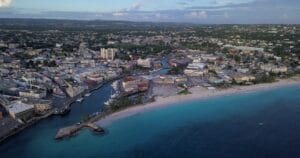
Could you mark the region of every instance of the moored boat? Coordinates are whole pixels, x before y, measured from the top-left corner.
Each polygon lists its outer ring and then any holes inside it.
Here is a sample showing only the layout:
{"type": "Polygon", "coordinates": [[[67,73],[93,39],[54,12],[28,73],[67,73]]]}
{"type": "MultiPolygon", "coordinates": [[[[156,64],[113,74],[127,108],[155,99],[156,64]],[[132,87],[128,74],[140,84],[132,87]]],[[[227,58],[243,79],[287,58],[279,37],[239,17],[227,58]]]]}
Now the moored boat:
{"type": "Polygon", "coordinates": [[[79,102],[82,102],[84,99],[85,98],[80,98],[75,101],[79,102]]]}

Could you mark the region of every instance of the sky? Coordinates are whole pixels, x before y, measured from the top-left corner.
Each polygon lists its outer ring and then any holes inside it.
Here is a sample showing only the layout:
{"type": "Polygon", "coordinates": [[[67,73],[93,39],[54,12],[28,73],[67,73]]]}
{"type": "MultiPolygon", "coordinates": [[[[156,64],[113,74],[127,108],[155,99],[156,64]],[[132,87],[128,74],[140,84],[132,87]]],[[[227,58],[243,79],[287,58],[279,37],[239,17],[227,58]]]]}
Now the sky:
{"type": "Polygon", "coordinates": [[[99,19],[106,20],[146,21],[163,22],[181,22],[209,24],[256,24],[267,23],[300,24],[300,0],[0,0],[0,18],[40,18],[63,19],[70,19],[93,20],[99,19]]]}

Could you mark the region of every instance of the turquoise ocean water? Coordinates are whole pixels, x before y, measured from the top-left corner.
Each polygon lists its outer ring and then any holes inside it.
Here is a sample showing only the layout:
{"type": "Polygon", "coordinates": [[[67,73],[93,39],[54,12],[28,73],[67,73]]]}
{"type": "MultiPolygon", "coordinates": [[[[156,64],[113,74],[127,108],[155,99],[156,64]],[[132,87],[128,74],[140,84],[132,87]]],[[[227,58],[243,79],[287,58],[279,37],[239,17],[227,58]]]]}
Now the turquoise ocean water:
{"type": "Polygon", "coordinates": [[[106,86],[99,90],[80,105],[73,105],[71,114],[65,118],[55,117],[49,118],[26,130],[17,136],[0,145],[0,158],[10,158],[19,157],[32,158],[37,157],[42,158],[65,157],[91,157],[124,158],[145,157],[149,158],[166,157],[174,158],[179,157],[234,158],[267,158],[300,157],[300,85],[257,92],[218,97],[205,100],[199,100],[182,103],[150,111],[132,116],[112,123],[105,127],[109,132],[105,135],[100,136],[91,134],[89,131],[84,131],[74,138],[62,141],[58,141],[52,140],[58,128],[71,124],[80,119],[80,114],[90,113],[94,110],[102,106],[100,103],[105,101],[108,97],[111,86],[106,86]]]}

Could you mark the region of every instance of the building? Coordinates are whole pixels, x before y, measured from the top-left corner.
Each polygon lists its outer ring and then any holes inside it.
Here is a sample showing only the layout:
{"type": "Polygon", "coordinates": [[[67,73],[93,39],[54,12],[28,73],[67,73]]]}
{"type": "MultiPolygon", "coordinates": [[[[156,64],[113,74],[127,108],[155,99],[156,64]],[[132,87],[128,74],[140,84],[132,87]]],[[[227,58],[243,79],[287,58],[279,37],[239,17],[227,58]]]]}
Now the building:
{"type": "Polygon", "coordinates": [[[157,78],[153,79],[153,83],[158,84],[174,84],[175,82],[175,77],[168,75],[163,75],[157,78]]]}
{"type": "Polygon", "coordinates": [[[273,73],[287,73],[288,69],[286,66],[279,66],[273,69],[272,70],[273,73]]]}
{"type": "Polygon", "coordinates": [[[67,88],[66,89],[67,94],[71,97],[74,97],[84,92],[84,88],[80,86],[70,86],[67,88]]]}
{"type": "Polygon", "coordinates": [[[187,58],[183,58],[185,59],[170,59],[169,62],[169,66],[172,67],[184,67],[188,65],[191,61],[191,59],[187,58]]]}
{"type": "Polygon", "coordinates": [[[1,111],[0,114],[0,120],[3,119],[3,115],[1,111]]]}
{"type": "Polygon", "coordinates": [[[254,76],[248,75],[237,74],[233,76],[233,80],[237,83],[239,84],[248,82],[253,81],[256,79],[254,76]]]}
{"type": "Polygon", "coordinates": [[[95,60],[90,60],[84,59],[86,60],[82,60],[80,61],[81,67],[94,67],[92,68],[96,67],[96,65],[95,60]]]}
{"type": "Polygon", "coordinates": [[[180,84],[184,84],[188,82],[188,80],[186,76],[176,76],[175,79],[175,83],[180,84]]]}
{"type": "Polygon", "coordinates": [[[267,72],[278,73],[286,73],[288,70],[289,69],[285,66],[278,66],[270,64],[265,64],[267,65],[261,65],[260,68],[265,71],[267,72]]]}
{"type": "Polygon", "coordinates": [[[84,87],[79,85],[76,80],[72,79],[67,79],[65,83],[66,83],[67,86],[66,90],[67,94],[71,97],[74,97],[84,92],[85,88],[84,90],[84,87]]]}
{"type": "Polygon", "coordinates": [[[214,84],[220,84],[224,83],[224,80],[222,78],[216,77],[210,77],[209,79],[209,83],[214,84]]]}
{"type": "Polygon", "coordinates": [[[34,98],[39,99],[46,97],[46,91],[44,90],[40,90],[32,91],[34,90],[30,90],[26,91],[20,91],[19,94],[20,97],[34,98]]]}
{"type": "Polygon", "coordinates": [[[34,104],[35,112],[38,113],[43,113],[51,109],[52,108],[51,103],[50,101],[40,101],[35,103],[34,104]]]}
{"type": "Polygon", "coordinates": [[[103,48],[101,48],[100,53],[101,58],[103,59],[110,60],[114,60],[117,52],[118,52],[118,49],[112,48],[107,48],[109,49],[103,48]]]}
{"type": "Polygon", "coordinates": [[[143,59],[141,59],[141,58],[137,60],[137,65],[144,68],[152,68],[152,59],[151,58],[143,59]]]}
{"type": "Polygon", "coordinates": [[[206,69],[200,70],[186,69],[184,70],[184,74],[190,77],[199,77],[203,76],[208,73],[208,70],[206,69]]]}
{"type": "Polygon", "coordinates": [[[86,76],[86,79],[88,83],[98,84],[102,82],[104,79],[105,78],[98,73],[93,73],[95,74],[90,74],[86,76]]]}
{"type": "Polygon", "coordinates": [[[160,60],[157,60],[153,61],[153,68],[156,69],[161,69],[162,67],[162,62],[160,60]]]}
{"type": "Polygon", "coordinates": [[[23,103],[20,101],[16,101],[6,106],[6,110],[9,112],[10,116],[21,121],[21,122],[30,120],[33,117],[35,110],[33,105],[23,103]]]}
{"type": "Polygon", "coordinates": [[[187,67],[187,69],[200,70],[204,69],[206,66],[206,64],[197,62],[192,62],[194,63],[190,63],[187,67]]]}
{"type": "Polygon", "coordinates": [[[129,76],[130,77],[125,77],[122,82],[122,86],[124,91],[127,93],[131,93],[142,92],[148,90],[149,84],[149,80],[145,79],[141,77],[129,76]]]}

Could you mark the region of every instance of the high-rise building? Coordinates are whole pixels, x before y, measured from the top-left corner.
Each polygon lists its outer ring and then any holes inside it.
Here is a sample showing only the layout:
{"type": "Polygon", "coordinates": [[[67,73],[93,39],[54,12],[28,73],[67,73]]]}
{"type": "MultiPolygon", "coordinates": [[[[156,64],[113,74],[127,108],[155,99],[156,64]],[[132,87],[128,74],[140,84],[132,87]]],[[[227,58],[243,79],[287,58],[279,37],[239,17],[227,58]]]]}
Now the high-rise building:
{"type": "Polygon", "coordinates": [[[117,52],[118,50],[119,49],[113,48],[106,48],[108,49],[104,48],[101,48],[100,53],[102,59],[110,60],[114,60],[117,52]]]}

